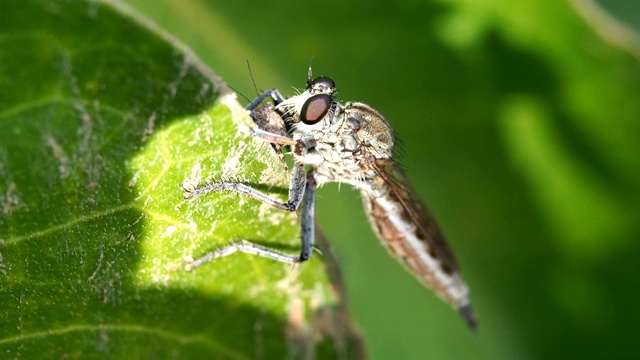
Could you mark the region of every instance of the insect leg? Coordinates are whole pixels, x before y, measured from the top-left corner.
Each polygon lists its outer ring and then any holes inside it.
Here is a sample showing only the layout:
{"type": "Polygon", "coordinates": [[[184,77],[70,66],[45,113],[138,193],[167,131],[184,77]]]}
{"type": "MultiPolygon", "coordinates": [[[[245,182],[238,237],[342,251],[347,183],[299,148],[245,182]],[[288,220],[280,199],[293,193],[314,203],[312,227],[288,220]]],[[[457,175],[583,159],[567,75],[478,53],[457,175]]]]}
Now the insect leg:
{"type": "Polygon", "coordinates": [[[199,258],[187,263],[187,269],[188,271],[220,258],[239,252],[250,254],[272,259],[280,262],[289,263],[296,263],[301,262],[300,258],[291,255],[285,254],[267,247],[261,246],[246,240],[240,240],[242,241],[235,242],[214,250],[206,254],[199,258]]]}
{"type": "Polygon", "coordinates": [[[228,182],[222,182],[210,184],[196,189],[182,187],[186,191],[184,195],[185,199],[192,199],[196,197],[205,195],[212,192],[221,191],[233,191],[244,194],[253,198],[280,209],[290,211],[295,211],[301,203],[305,191],[306,177],[303,164],[297,164],[292,170],[289,187],[289,199],[285,202],[274,199],[260,191],[242,183],[228,182]]]}
{"type": "Polygon", "coordinates": [[[298,141],[294,140],[289,137],[277,134],[266,131],[259,128],[251,128],[251,135],[259,139],[273,144],[288,145],[292,146],[298,144],[298,141]]]}
{"type": "Polygon", "coordinates": [[[271,89],[265,91],[245,107],[246,110],[252,110],[256,108],[262,101],[269,97],[274,101],[276,105],[284,101],[284,98],[277,89],[271,89]]]}
{"type": "Polygon", "coordinates": [[[301,251],[299,256],[294,256],[244,240],[232,243],[214,250],[197,259],[192,261],[187,264],[187,269],[190,270],[222,257],[228,256],[237,252],[241,252],[267,258],[281,262],[288,263],[300,263],[308,260],[311,256],[314,244],[314,216],[315,190],[316,184],[311,173],[308,174],[304,192],[304,196],[301,207],[301,251]]]}
{"type": "Polygon", "coordinates": [[[308,260],[311,256],[313,250],[315,239],[315,231],[314,227],[315,221],[314,217],[315,201],[315,194],[316,182],[311,171],[307,176],[306,187],[300,213],[301,219],[301,245],[300,262],[308,260]]]}
{"type": "MultiPolygon", "coordinates": [[[[289,187],[289,198],[287,202],[281,202],[247,185],[240,183],[222,182],[208,185],[197,189],[185,188],[185,198],[190,199],[216,191],[231,190],[247,195],[277,208],[289,211],[295,211],[302,203],[301,214],[301,251],[299,256],[293,256],[244,240],[238,241],[214,250],[197,259],[190,262],[186,267],[190,270],[221,257],[225,257],[237,252],[242,252],[268,258],[285,263],[299,263],[309,259],[313,250],[314,242],[314,225],[315,181],[311,173],[307,176],[303,164],[297,163],[292,170],[289,187]]],[[[264,141],[274,144],[296,146],[297,152],[301,151],[303,145],[287,136],[283,122],[282,129],[283,134],[277,134],[262,128],[254,116],[254,121],[258,127],[252,129],[252,135],[264,141]]],[[[283,102],[285,98],[275,89],[266,91],[246,106],[246,110],[253,110],[263,101],[269,97],[277,104],[283,102]]]]}

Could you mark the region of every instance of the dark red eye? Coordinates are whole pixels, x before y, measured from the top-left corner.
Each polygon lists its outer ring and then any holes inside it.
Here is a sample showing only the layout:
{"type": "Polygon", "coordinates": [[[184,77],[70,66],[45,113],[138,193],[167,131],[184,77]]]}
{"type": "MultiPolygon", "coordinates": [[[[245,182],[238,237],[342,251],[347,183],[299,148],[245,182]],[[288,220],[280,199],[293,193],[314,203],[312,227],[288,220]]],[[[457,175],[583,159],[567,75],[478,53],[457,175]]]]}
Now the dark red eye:
{"type": "Polygon", "coordinates": [[[328,112],[331,106],[331,96],[327,94],[318,94],[311,97],[306,101],[302,107],[301,112],[301,121],[306,124],[311,125],[316,123],[322,119],[328,112]]]}

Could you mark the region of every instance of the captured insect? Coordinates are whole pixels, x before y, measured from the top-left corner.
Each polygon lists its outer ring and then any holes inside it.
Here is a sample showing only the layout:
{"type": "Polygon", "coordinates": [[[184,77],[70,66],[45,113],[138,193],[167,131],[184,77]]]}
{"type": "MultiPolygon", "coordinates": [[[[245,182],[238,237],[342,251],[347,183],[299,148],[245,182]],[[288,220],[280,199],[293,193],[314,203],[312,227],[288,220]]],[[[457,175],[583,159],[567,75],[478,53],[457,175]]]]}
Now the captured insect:
{"type": "Polygon", "coordinates": [[[239,251],[287,263],[302,263],[310,258],[314,244],[314,203],[316,187],[328,182],[348,183],[360,190],[366,213],[374,230],[389,252],[424,284],[457,309],[470,327],[475,330],[476,322],[471,306],[468,287],[460,275],[457,262],[434,218],[419,199],[398,163],[393,159],[394,133],[387,120],[377,111],[368,105],[360,102],[340,103],[335,96],[337,92],[334,80],[324,76],[313,78],[309,67],[306,90],[298,95],[285,99],[277,89],[265,91],[245,108],[250,111],[256,125],[252,132],[253,136],[269,143],[278,151],[284,146],[290,147],[294,162],[291,172],[287,202],[281,202],[245,184],[236,182],[218,182],[195,188],[192,183],[184,186],[185,198],[190,199],[213,192],[229,190],[241,193],[280,209],[288,211],[300,210],[301,226],[301,252],[297,257],[243,240],[218,248],[193,261],[190,266],[194,268],[216,259],[239,251]]]}

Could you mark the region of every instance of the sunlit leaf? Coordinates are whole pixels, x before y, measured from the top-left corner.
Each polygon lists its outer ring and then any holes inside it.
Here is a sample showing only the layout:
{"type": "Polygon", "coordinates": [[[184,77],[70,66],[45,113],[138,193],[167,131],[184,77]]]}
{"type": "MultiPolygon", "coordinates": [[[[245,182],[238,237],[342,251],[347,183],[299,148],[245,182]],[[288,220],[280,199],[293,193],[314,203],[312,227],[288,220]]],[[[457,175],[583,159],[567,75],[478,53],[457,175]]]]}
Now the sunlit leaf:
{"type": "Polygon", "coordinates": [[[184,203],[181,183],[201,184],[221,178],[231,178],[261,185],[271,196],[286,198],[287,174],[271,149],[248,136],[251,120],[224,83],[179,44],[135,16],[119,3],[88,1],[2,1],[0,9],[0,350],[8,358],[85,358],[89,357],[130,358],[304,358],[310,356],[352,356],[363,351],[361,340],[352,327],[325,270],[322,257],[316,256],[308,263],[294,268],[265,259],[238,253],[187,273],[184,268],[185,257],[197,257],[216,247],[241,238],[255,241],[295,254],[299,249],[297,214],[283,212],[233,193],[218,193],[184,203]]]}

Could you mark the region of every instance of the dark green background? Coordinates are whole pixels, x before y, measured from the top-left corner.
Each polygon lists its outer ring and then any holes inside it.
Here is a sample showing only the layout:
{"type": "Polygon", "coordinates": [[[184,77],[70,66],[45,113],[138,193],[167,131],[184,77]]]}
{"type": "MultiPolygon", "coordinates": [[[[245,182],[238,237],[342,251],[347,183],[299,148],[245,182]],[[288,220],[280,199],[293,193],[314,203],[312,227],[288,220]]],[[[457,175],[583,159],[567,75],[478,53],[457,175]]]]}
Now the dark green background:
{"type": "MultiPolygon", "coordinates": [[[[180,38],[232,86],[250,98],[255,94],[244,62],[249,59],[258,88],[277,87],[287,95],[304,86],[307,67],[312,58],[315,73],[334,77],[342,99],[368,102],[387,117],[401,138],[405,154],[400,158],[414,184],[438,218],[461,263],[465,279],[469,282],[480,325],[478,333],[470,333],[454,312],[427,291],[387,255],[370,230],[356,193],[345,186],[329,186],[319,191],[317,216],[337,249],[346,276],[353,313],[366,334],[373,359],[568,359],[637,358],[640,354],[637,325],[640,321],[640,246],[640,170],[639,45],[636,35],[624,38],[585,3],[553,0],[506,2],[495,1],[369,2],[306,1],[290,2],[171,1],[163,4],[141,0],[128,2],[180,38]]],[[[629,1],[611,2],[622,15],[632,13],[629,1]]]]}

